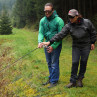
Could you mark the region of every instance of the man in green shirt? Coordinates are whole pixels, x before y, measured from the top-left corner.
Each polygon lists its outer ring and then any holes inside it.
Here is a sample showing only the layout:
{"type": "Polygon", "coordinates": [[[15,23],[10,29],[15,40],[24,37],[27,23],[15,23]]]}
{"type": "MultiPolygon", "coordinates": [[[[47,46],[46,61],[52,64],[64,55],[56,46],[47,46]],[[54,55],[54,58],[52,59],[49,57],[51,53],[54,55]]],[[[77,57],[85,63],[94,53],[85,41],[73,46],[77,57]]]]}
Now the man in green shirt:
{"type": "MultiPolygon", "coordinates": [[[[38,42],[38,48],[42,48],[41,43],[45,39],[46,42],[50,40],[53,36],[61,31],[64,25],[64,23],[62,19],[58,16],[56,12],[53,8],[53,7],[52,3],[47,3],[46,5],[45,3],[44,9],[45,15],[40,21],[39,29],[38,42]]],[[[60,42],[55,42],[47,47],[48,48],[44,48],[46,59],[46,60],[48,64],[49,74],[49,78],[47,82],[42,85],[46,85],[50,83],[50,86],[47,87],[50,88],[57,85],[59,78],[59,58],[62,46],[62,41],[58,41],[60,42]]]]}

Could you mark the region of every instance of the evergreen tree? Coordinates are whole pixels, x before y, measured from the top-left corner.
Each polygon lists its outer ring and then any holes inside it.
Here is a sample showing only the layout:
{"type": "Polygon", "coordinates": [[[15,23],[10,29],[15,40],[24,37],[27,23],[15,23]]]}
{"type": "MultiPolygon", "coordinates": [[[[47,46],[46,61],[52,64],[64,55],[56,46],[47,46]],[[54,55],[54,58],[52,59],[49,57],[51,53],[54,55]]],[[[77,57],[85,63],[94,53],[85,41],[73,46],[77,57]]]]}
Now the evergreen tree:
{"type": "Polygon", "coordinates": [[[30,1],[26,1],[26,5],[27,4],[25,8],[26,12],[27,20],[26,18],[26,23],[35,23],[36,19],[37,19],[35,6],[35,1],[33,0],[28,0],[30,1]]]}
{"type": "Polygon", "coordinates": [[[13,16],[14,22],[14,26],[18,28],[23,28],[26,24],[26,16],[27,18],[26,11],[26,0],[17,0],[13,10],[13,14],[14,18],[13,16]]]}
{"type": "Polygon", "coordinates": [[[16,0],[16,1],[13,12],[13,26],[15,27],[22,28],[27,25],[32,24],[30,25],[35,24],[36,24],[36,28],[38,29],[38,25],[41,18],[45,15],[43,11],[44,9],[44,5],[48,2],[52,2],[54,6],[54,7],[58,14],[65,22],[66,23],[68,19],[68,16],[67,15],[69,10],[74,8],[75,9],[76,9],[82,14],[84,18],[88,18],[90,19],[94,17],[94,16],[97,12],[96,8],[97,4],[97,0],[84,0],[82,3],[81,0],[16,0]],[[88,11],[89,9],[89,13],[88,11]]]}
{"type": "Polygon", "coordinates": [[[7,15],[7,11],[3,11],[2,14],[1,18],[0,19],[0,33],[1,35],[5,35],[12,34],[12,29],[10,20],[8,16],[7,15]]]}
{"type": "Polygon", "coordinates": [[[9,15],[10,17],[12,13],[12,9],[14,5],[16,0],[0,0],[0,15],[3,8],[3,5],[5,5],[7,9],[8,12],[7,12],[9,15]]]}

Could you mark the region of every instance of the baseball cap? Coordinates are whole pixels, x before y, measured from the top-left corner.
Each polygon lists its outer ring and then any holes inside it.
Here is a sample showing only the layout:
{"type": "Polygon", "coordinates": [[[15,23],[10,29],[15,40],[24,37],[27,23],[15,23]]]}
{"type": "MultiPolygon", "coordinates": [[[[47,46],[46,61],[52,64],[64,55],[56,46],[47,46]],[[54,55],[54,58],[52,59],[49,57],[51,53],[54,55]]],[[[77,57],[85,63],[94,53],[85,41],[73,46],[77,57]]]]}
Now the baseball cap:
{"type": "Polygon", "coordinates": [[[76,9],[71,9],[70,11],[69,9],[68,15],[73,16],[73,17],[80,14],[78,12],[76,9]]]}

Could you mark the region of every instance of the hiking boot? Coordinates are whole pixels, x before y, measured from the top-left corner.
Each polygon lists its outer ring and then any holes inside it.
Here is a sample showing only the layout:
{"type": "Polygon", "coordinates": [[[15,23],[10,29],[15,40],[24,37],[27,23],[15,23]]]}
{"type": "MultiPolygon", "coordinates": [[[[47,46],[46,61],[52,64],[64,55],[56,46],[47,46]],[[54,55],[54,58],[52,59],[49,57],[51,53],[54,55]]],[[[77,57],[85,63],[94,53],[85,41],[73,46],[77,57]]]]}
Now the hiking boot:
{"type": "Polygon", "coordinates": [[[41,85],[46,85],[50,83],[50,79],[48,79],[47,82],[46,82],[41,85]]]}
{"type": "Polygon", "coordinates": [[[57,85],[59,83],[57,82],[55,83],[49,83],[51,84],[47,87],[50,88],[51,88],[57,85]]]}
{"type": "Polygon", "coordinates": [[[83,87],[82,78],[79,78],[77,82],[77,86],[79,87],[83,87]]]}
{"type": "Polygon", "coordinates": [[[65,86],[67,88],[76,87],[76,83],[72,83],[70,82],[69,84],[65,86]]]}

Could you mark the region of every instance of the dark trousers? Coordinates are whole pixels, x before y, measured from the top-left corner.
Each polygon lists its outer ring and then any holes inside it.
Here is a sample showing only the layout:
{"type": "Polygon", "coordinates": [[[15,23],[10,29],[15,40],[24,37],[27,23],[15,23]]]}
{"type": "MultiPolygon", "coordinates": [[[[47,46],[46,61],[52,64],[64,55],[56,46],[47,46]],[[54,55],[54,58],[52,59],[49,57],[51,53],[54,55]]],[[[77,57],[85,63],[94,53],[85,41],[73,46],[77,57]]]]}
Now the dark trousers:
{"type": "Polygon", "coordinates": [[[71,75],[70,82],[75,83],[78,78],[84,78],[84,75],[86,71],[87,62],[90,51],[90,46],[82,48],[72,47],[72,66],[71,75]],[[79,63],[80,64],[79,73],[78,71],[79,63]],[[77,76],[77,74],[78,74],[78,75],[77,76]]]}
{"type": "Polygon", "coordinates": [[[58,82],[59,78],[59,58],[62,46],[62,44],[59,45],[59,46],[50,53],[47,52],[46,48],[45,47],[45,52],[46,60],[48,64],[49,74],[50,74],[49,77],[51,83],[54,83],[58,82]]]}

